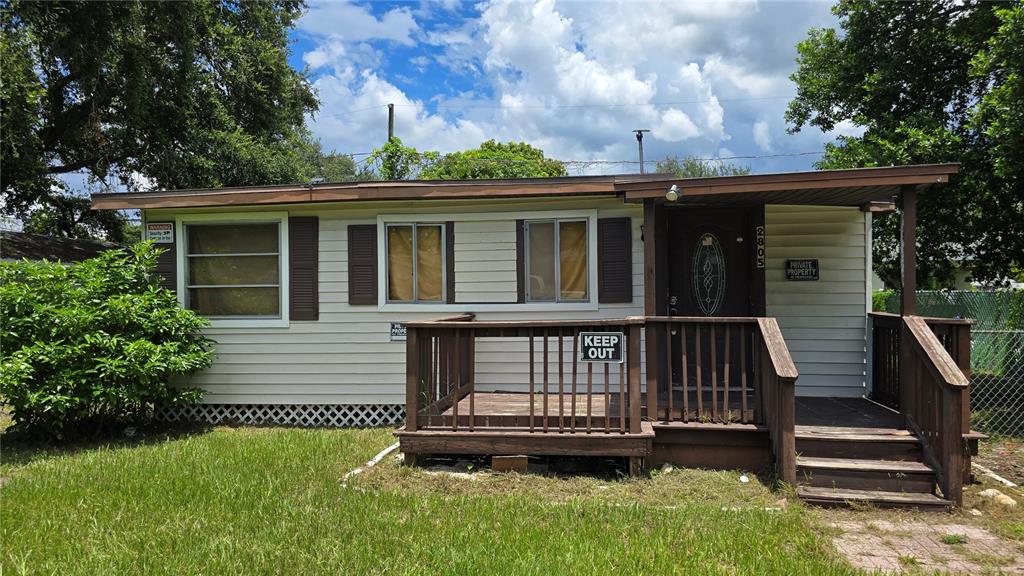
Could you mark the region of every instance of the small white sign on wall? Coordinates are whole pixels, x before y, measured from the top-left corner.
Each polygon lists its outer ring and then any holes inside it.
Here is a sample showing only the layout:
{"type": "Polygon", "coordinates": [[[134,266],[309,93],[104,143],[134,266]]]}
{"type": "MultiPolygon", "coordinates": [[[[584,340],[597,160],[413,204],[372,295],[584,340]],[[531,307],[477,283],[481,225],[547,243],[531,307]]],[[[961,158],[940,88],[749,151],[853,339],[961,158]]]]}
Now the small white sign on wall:
{"type": "Polygon", "coordinates": [[[407,332],[405,327],[399,322],[390,322],[390,341],[405,341],[407,332]]]}
{"type": "Polygon", "coordinates": [[[174,244],[174,223],[146,223],[146,239],[152,241],[156,244],[174,244]]]}

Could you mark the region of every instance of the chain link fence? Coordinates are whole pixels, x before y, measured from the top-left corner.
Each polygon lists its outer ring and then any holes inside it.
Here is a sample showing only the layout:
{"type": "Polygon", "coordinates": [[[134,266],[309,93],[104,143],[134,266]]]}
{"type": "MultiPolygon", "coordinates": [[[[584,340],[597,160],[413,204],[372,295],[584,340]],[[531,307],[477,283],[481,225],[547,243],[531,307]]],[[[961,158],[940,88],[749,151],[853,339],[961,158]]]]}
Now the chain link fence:
{"type": "MultiPolygon", "coordinates": [[[[972,370],[971,391],[972,428],[987,433],[1014,436],[1024,436],[1024,290],[1001,290],[997,291],[917,291],[917,313],[923,316],[954,318],[970,318],[976,321],[972,329],[971,366],[972,370]]],[[[891,312],[899,312],[899,293],[894,293],[885,299],[885,310],[891,312]]]]}

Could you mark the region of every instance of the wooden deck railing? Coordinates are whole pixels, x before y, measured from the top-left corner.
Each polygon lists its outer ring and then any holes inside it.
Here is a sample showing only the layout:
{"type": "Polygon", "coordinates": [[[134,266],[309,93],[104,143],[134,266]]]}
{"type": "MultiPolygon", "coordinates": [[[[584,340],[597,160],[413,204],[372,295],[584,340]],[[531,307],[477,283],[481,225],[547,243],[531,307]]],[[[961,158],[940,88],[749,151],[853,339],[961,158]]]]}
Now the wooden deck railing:
{"type": "Polygon", "coordinates": [[[645,319],[647,346],[647,416],[649,420],[671,423],[692,421],[765,425],[768,429],[781,476],[786,481],[795,482],[795,384],[798,374],[775,318],[739,317],[649,317],[645,319]]]}
{"type": "Polygon", "coordinates": [[[908,421],[922,442],[926,459],[937,472],[938,482],[944,496],[958,506],[962,504],[962,494],[965,447],[963,436],[968,430],[968,423],[964,422],[968,401],[967,395],[969,380],[924,318],[906,315],[903,319],[904,324],[900,392],[900,406],[908,421]]]}
{"type": "Polygon", "coordinates": [[[479,322],[463,317],[407,323],[407,404],[406,431],[441,429],[472,431],[482,428],[516,428],[533,432],[584,433],[640,433],[641,414],[640,341],[641,318],[608,320],[479,322]],[[516,344],[506,349],[509,364],[523,367],[522,379],[527,388],[521,414],[514,410],[498,412],[478,410],[478,397],[490,401],[501,392],[492,391],[485,398],[478,388],[475,360],[477,341],[482,338],[526,342],[527,352],[522,357],[516,358],[516,344]],[[578,362],[578,336],[581,331],[623,332],[627,338],[625,363],[598,365],[578,362]]]}
{"type": "Polygon", "coordinates": [[[781,331],[775,318],[757,318],[759,331],[755,335],[758,358],[756,365],[756,375],[760,390],[760,402],[763,422],[768,427],[780,479],[794,485],[796,481],[795,413],[795,383],[798,373],[784,340],[781,331]]]}
{"type": "Polygon", "coordinates": [[[872,385],[871,398],[875,401],[899,411],[900,387],[900,316],[896,314],[880,313],[870,313],[869,317],[871,321],[872,341],[872,385]]]}

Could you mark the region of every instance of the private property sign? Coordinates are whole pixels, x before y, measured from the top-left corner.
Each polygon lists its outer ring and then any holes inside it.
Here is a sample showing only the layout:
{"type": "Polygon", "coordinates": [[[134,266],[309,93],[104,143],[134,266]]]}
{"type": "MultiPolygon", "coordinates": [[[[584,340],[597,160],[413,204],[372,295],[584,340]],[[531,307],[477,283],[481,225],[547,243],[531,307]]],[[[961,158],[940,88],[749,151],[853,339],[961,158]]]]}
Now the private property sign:
{"type": "Polygon", "coordinates": [[[579,362],[622,363],[624,358],[624,346],[625,338],[623,332],[580,332],[579,337],[579,362]]]}

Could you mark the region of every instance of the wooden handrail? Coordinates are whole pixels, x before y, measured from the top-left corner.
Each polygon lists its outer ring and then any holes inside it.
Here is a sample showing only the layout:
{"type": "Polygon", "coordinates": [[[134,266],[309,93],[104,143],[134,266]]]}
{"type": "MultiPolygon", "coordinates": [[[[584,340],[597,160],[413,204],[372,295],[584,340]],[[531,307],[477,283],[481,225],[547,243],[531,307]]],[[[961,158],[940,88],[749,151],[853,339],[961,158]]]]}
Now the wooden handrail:
{"type": "MultiPolygon", "coordinates": [[[[968,377],[943,345],[925,318],[914,316],[904,316],[902,321],[900,371],[900,410],[906,417],[908,425],[921,440],[925,459],[936,471],[939,486],[945,498],[958,506],[962,504],[965,463],[969,463],[966,453],[963,435],[968,429],[969,410],[968,377]]],[[[969,336],[970,326],[959,326],[969,336]]],[[[969,360],[969,342],[966,353],[969,360]]]]}
{"type": "Polygon", "coordinates": [[[757,318],[757,321],[776,375],[781,378],[795,381],[799,375],[776,319],[772,317],[757,318]]]}
{"type": "Polygon", "coordinates": [[[914,338],[909,339],[911,344],[918,353],[925,355],[928,359],[927,365],[940,382],[952,387],[965,388],[969,386],[969,381],[960,368],[948,353],[926,322],[924,318],[915,316],[905,316],[904,322],[914,338]]]}
{"type": "Polygon", "coordinates": [[[780,479],[791,484],[796,484],[795,411],[795,382],[798,377],[798,372],[788,350],[777,321],[773,318],[760,318],[756,321],[759,328],[758,380],[760,387],[760,399],[762,406],[762,418],[767,427],[780,479]]]}

